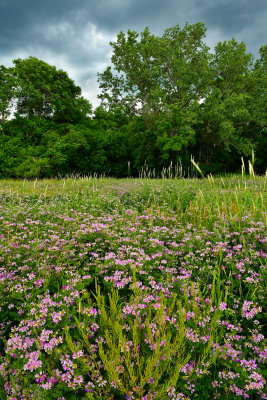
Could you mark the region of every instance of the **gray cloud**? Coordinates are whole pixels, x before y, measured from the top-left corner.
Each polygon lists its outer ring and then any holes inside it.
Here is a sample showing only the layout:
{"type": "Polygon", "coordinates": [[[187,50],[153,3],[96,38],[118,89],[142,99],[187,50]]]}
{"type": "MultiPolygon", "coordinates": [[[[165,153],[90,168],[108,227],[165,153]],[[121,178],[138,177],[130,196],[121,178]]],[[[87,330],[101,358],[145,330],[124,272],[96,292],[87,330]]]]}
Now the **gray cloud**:
{"type": "Polygon", "coordinates": [[[253,26],[256,22],[258,17],[262,15],[263,10],[267,11],[265,0],[256,0],[252,1],[248,0],[239,0],[235,1],[231,0],[214,1],[206,0],[199,0],[198,5],[202,10],[202,15],[204,20],[208,21],[209,26],[214,27],[220,27],[223,32],[227,34],[230,32],[234,35],[244,28],[245,26],[253,28],[253,26]]]}
{"type": "Polygon", "coordinates": [[[183,26],[187,20],[191,24],[201,21],[205,23],[207,28],[207,44],[212,48],[218,41],[229,40],[234,36],[239,41],[243,40],[247,44],[247,48],[257,57],[259,47],[266,43],[266,32],[265,25],[267,8],[264,0],[196,0],[60,0],[0,0],[0,64],[11,65],[13,58],[35,56],[68,72],[71,78],[82,87],[84,93],[94,105],[98,104],[96,98],[98,91],[97,72],[102,72],[109,62],[111,51],[109,42],[115,39],[117,33],[121,30],[125,31],[129,29],[141,31],[147,26],[154,34],[162,34],[164,29],[177,24],[183,26]]]}

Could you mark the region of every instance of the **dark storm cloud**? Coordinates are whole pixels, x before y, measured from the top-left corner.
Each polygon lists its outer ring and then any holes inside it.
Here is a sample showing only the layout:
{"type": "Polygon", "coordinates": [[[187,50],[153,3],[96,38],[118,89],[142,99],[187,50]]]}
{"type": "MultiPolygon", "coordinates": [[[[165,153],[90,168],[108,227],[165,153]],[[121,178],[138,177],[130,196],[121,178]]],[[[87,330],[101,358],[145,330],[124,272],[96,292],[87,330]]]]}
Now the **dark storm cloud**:
{"type": "Polygon", "coordinates": [[[251,27],[251,24],[255,23],[258,17],[260,17],[264,11],[266,12],[266,0],[236,0],[211,1],[209,0],[198,0],[198,6],[202,11],[203,20],[208,21],[208,24],[212,27],[220,27],[221,31],[227,34],[230,32],[234,35],[244,29],[244,27],[251,27]]]}
{"type": "Polygon", "coordinates": [[[91,101],[95,102],[97,90],[97,73],[104,70],[109,60],[111,49],[108,42],[115,39],[118,31],[130,29],[141,31],[147,26],[155,34],[162,34],[165,28],[178,24],[182,27],[186,21],[192,24],[200,21],[204,22],[207,28],[207,42],[212,48],[217,42],[230,39],[234,36],[239,41],[244,40],[249,50],[257,56],[259,47],[266,43],[266,32],[265,28],[266,12],[265,0],[117,0],[0,0],[0,64],[11,65],[12,59],[19,57],[35,56],[67,71],[72,78],[82,87],[84,92],[91,101]]]}
{"type": "Polygon", "coordinates": [[[0,0],[0,24],[1,40],[0,38],[1,51],[22,46],[28,46],[32,43],[36,43],[41,37],[36,36],[36,26],[44,26],[47,24],[57,24],[58,22],[71,19],[71,15],[79,5],[79,1],[74,2],[68,0],[56,1],[48,0],[44,1],[38,0],[34,1],[30,0],[0,0]],[[75,7],[72,6],[76,3],[75,7]]]}
{"type": "Polygon", "coordinates": [[[258,53],[260,46],[266,44],[267,32],[266,26],[267,14],[267,5],[266,0],[224,0],[220,1],[198,0],[195,15],[197,14],[197,9],[201,10],[202,21],[204,21],[208,29],[207,35],[211,38],[213,31],[220,34],[220,41],[228,40],[234,37],[239,41],[244,41],[247,46],[247,50],[253,53],[255,57],[258,57],[258,53]]]}

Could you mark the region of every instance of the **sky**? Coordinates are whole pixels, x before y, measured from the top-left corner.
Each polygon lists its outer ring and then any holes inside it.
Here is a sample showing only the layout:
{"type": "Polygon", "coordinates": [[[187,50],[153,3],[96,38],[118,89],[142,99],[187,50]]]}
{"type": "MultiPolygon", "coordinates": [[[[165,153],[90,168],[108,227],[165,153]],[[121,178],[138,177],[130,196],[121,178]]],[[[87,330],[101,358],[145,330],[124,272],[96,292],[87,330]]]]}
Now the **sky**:
{"type": "Polygon", "coordinates": [[[36,57],[67,72],[71,79],[82,88],[83,95],[96,107],[99,103],[97,96],[100,92],[97,80],[97,72],[103,72],[110,63],[112,51],[109,41],[115,41],[117,35],[121,30],[125,32],[129,29],[141,32],[147,27],[154,35],[162,35],[165,29],[177,25],[183,28],[186,22],[192,24],[203,22],[207,28],[206,43],[212,49],[220,41],[230,40],[233,36],[238,42],[245,41],[248,50],[258,59],[260,46],[265,45],[267,41],[267,0],[0,0],[0,65],[11,66],[13,59],[18,58],[36,57]]]}

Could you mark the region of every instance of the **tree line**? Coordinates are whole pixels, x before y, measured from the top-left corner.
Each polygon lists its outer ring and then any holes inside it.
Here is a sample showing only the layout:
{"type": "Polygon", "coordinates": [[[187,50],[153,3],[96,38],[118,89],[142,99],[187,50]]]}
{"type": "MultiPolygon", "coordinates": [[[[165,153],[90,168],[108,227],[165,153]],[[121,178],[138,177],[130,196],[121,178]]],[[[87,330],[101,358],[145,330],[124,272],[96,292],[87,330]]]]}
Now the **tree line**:
{"type": "Polygon", "coordinates": [[[165,30],[162,36],[154,36],[147,27],[141,34],[130,30],[118,33],[116,41],[111,43],[112,49],[111,65],[102,73],[98,74],[100,106],[94,109],[88,100],[82,96],[80,87],[63,71],[37,58],[15,59],[11,68],[0,66],[0,177],[37,178],[75,174],[87,175],[96,173],[121,177],[129,175],[137,176],[144,165],[157,175],[166,167],[180,163],[187,171],[192,155],[199,164],[204,173],[232,172],[240,170],[241,158],[249,158],[253,149],[256,155],[255,166],[258,173],[266,172],[266,120],[267,44],[259,49],[260,59],[254,60],[252,54],[247,52],[245,43],[239,43],[234,39],[218,43],[212,53],[205,43],[206,28],[202,22],[192,25],[187,24],[182,28],[178,25],[165,30]]]}

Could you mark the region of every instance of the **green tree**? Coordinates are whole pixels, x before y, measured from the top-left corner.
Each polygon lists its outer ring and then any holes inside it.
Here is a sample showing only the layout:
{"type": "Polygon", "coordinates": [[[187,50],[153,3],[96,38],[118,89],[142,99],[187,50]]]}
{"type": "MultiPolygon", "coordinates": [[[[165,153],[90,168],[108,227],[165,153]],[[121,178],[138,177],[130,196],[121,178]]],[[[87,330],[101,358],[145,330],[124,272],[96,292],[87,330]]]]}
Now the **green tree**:
{"type": "Polygon", "coordinates": [[[144,112],[148,114],[167,110],[169,105],[179,103],[186,108],[194,101],[200,100],[207,92],[209,49],[204,42],[206,28],[201,22],[194,25],[186,24],[183,30],[178,25],[165,31],[162,37],[157,37],[151,34],[147,27],[140,35],[136,32],[128,30],[127,36],[121,31],[117,36],[117,41],[110,44],[113,48],[113,54],[111,58],[113,64],[114,74],[109,66],[104,73],[98,75],[102,92],[99,96],[104,106],[111,107],[119,102],[125,104],[130,103],[129,108],[137,114],[144,112]],[[116,73],[122,73],[119,77],[116,73]]]}
{"type": "Polygon", "coordinates": [[[3,130],[3,127],[8,117],[10,116],[12,104],[12,100],[15,94],[14,92],[15,88],[14,87],[15,83],[10,69],[5,67],[6,66],[1,65],[0,68],[0,129],[2,128],[3,130]]]}
{"type": "MultiPolygon", "coordinates": [[[[221,164],[227,153],[231,153],[232,158],[238,155],[238,161],[241,155],[249,156],[254,146],[255,138],[250,135],[248,127],[252,117],[250,107],[251,104],[254,100],[254,96],[251,90],[252,80],[252,73],[253,59],[252,54],[246,52],[246,47],[243,42],[239,43],[233,38],[232,40],[218,43],[215,48],[210,65],[210,76],[212,80],[209,93],[205,97],[202,102],[199,112],[196,124],[196,144],[197,150],[196,155],[199,161],[208,165],[217,162],[221,159],[221,164]]],[[[218,164],[218,169],[222,166],[218,164]]]]}
{"type": "Polygon", "coordinates": [[[99,96],[103,107],[112,110],[122,104],[126,113],[132,116],[141,116],[144,128],[150,138],[148,131],[156,133],[156,145],[161,152],[161,158],[175,160],[183,149],[194,142],[194,126],[201,99],[207,95],[210,89],[209,62],[210,58],[209,49],[204,42],[206,29],[203,23],[192,25],[186,24],[183,29],[178,26],[167,29],[161,37],[153,36],[147,27],[140,35],[136,32],[129,30],[127,34],[120,32],[117,37],[117,41],[110,44],[113,48],[113,54],[111,60],[114,68],[108,67],[106,71],[98,76],[102,92],[99,96]]]}
{"type": "Polygon", "coordinates": [[[81,88],[74,83],[68,76],[66,72],[62,70],[57,70],[56,67],[50,65],[45,62],[34,57],[30,57],[26,59],[16,59],[13,61],[14,65],[12,72],[16,80],[16,93],[17,99],[16,110],[19,115],[29,118],[36,116],[44,118],[52,118],[58,122],[78,123],[84,117],[91,113],[91,106],[88,101],[81,96],[81,88]]]}
{"type": "Polygon", "coordinates": [[[250,86],[251,96],[250,108],[251,120],[248,128],[251,136],[255,138],[256,146],[255,152],[256,154],[255,165],[258,172],[264,173],[266,169],[267,149],[267,107],[266,109],[267,99],[267,45],[261,47],[259,51],[260,57],[255,63],[252,74],[250,86]]]}

